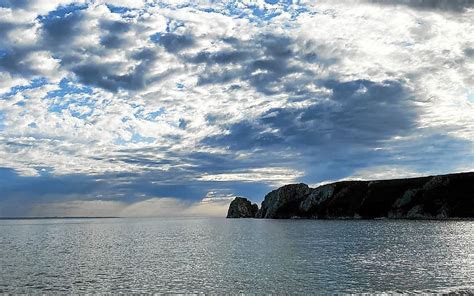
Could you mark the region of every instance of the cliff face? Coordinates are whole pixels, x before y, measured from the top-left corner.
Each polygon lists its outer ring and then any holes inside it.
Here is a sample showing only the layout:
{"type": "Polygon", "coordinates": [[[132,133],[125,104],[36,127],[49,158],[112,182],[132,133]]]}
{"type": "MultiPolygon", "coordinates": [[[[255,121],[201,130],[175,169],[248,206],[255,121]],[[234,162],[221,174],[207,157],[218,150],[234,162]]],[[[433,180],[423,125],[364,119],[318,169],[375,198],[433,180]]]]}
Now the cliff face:
{"type": "Polygon", "coordinates": [[[364,218],[368,219],[377,218],[428,219],[461,218],[474,218],[474,173],[455,174],[420,178],[374,181],[345,181],[324,185],[313,189],[304,184],[293,184],[284,186],[267,194],[260,209],[251,217],[262,218],[313,218],[318,219],[333,218],[364,218]]]}
{"type": "Polygon", "coordinates": [[[228,218],[250,218],[255,217],[258,210],[258,206],[255,204],[251,204],[251,202],[245,198],[240,197],[236,197],[231,203],[228,210],[227,217],[228,218]]]}
{"type": "Polygon", "coordinates": [[[307,197],[311,190],[306,184],[293,184],[284,186],[267,194],[262,204],[261,209],[257,211],[256,218],[290,218],[294,216],[298,216],[300,211],[299,207],[301,202],[307,197]]]}

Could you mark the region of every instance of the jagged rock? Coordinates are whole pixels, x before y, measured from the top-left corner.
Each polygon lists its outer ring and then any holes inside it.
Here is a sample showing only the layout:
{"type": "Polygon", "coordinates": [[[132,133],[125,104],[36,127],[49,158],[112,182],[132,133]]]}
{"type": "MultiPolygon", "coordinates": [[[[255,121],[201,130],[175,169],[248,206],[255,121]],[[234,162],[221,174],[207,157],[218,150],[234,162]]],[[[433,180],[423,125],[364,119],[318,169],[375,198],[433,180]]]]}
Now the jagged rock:
{"type": "Polygon", "coordinates": [[[322,204],[326,202],[333,195],[335,188],[334,184],[327,184],[329,185],[324,185],[317,188],[311,191],[309,195],[301,202],[299,207],[301,212],[308,213],[312,211],[313,211],[322,204]]]}
{"type": "Polygon", "coordinates": [[[290,218],[297,217],[299,213],[299,205],[303,199],[307,197],[310,192],[310,188],[305,184],[294,184],[286,185],[282,187],[267,194],[262,204],[261,209],[257,213],[256,218],[290,218]]]}
{"type": "Polygon", "coordinates": [[[258,210],[258,208],[257,204],[252,204],[248,199],[241,197],[236,197],[231,203],[228,210],[227,217],[228,218],[253,218],[255,217],[258,210]]]}
{"type": "Polygon", "coordinates": [[[267,194],[264,199],[261,209],[256,214],[256,218],[316,218],[320,219],[335,218],[359,218],[368,219],[377,218],[418,219],[474,218],[474,173],[460,173],[447,175],[416,178],[375,181],[346,181],[323,185],[314,189],[310,188],[305,184],[293,184],[284,186],[267,194]]]}
{"type": "Polygon", "coordinates": [[[411,202],[416,195],[420,190],[418,189],[410,189],[406,191],[405,192],[401,198],[397,199],[394,203],[392,207],[395,208],[401,208],[411,203],[411,202]]]}
{"type": "Polygon", "coordinates": [[[407,212],[406,217],[407,218],[411,219],[422,218],[426,217],[427,218],[431,218],[431,216],[429,217],[424,213],[423,209],[423,205],[416,205],[407,212]]]}

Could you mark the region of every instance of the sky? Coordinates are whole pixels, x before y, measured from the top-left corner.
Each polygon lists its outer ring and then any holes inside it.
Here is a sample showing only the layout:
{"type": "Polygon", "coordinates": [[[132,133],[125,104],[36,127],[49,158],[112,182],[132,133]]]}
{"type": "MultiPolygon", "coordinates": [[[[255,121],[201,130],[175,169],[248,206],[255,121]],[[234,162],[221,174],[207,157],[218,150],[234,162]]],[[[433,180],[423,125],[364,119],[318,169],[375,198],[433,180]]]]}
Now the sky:
{"type": "Polygon", "coordinates": [[[243,196],[260,203],[266,193],[285,184],[302,182],[312,185],[347,179],[380,179],[474,171],[474,0],[395,0],[307,1],[245,0],[241,1],[123,0],[0,0],[0,217],[27,216],[223,216],[234,196],[243,196]]]}

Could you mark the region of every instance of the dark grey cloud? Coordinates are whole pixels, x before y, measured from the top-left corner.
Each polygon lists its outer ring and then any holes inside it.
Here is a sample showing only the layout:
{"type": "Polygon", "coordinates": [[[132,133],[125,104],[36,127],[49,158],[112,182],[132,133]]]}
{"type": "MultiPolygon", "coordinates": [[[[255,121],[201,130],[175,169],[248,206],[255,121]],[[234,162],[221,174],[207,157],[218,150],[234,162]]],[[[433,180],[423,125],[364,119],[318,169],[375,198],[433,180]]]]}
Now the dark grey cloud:
{"type": "Polygon", "coordinates": [[[326,59],[318,55],[316,46],[309,42],[301,44],[290,37],[271,34],[261,34],[248,41],[242,41],[236,38],[226,38],[222,40],[233,48],[210,53],[204,50],[193,56],[184,56],[186,62],[207,65],[206,70],[201,73],[198,80],[198,85],[230,83],[237,79],[249,82],[256,90],[265,95],[271,95],[283,92],[292,94],[296,97],[307,97],[312,94],[307,90],[308,80],[315,75],[305,67],[297,65],[299,64],[315,63],[325,66],[335,63],[335,59],[326,59]],[[297,74],[301,78],[287,81],[286,77],[292,74],[297,74]]]}
{"type": "Polygon", "coordinates": [[[312,183],[318,180],[331,180],[343,178],[362,168],[372,165],[382,165],[391,162],[390,155],[372,149],[378,146],[383,146],[383,142],[396,135],[406,135],[414,130],[418,114],[409,93],[400,81],[375,82],[367,80],[358,80],[346,82],[330,80],[318,82],[319,86],[323,86],[333,91],[329,98],[314,97],[306,101],[305,107],[274,108],[262,114],[257,120],[251,121],[247,120],[228,126],[225,134],[206,138],[203,142],[204,145],[226,147],[232,151],[251,151],[263,160],[272,165],[282,164],[305,172],[305,176],[299,180],[312,183]],[[285,157],[289,158],[282,162],[285,157]]]}
{"type": "Polygon", "coordinates": [[[120,21],[116,21],[104,20],[100,22],[100,26],[102,34],[100,43],[107,48],[115,49],[120,48],[126,45],[130,42],[129,38],[124,37],[123,34],[131,30],[131,24],[120,21]]]}
{"type": "Polygon", "coordinates": [[[123,21],[102,20],[101,20],[100,23],[100,27],[101,29],[111,33],[124,33],[130,31],[132,26],[131,24],[123,21]]]}
{"type": "Polygon", "coordinates": [[[188,48],[194,45],[195,44],[195,40],[193,36],[189,35],[179,35],[172,33],[166,33],[168,34],[161,35],[157,43],[163,46],[168,52],[173,53],[177,53],[184,49],[188,48]]]}
{"type": "MultiPolygon", "coordinates": [[[[100,34],[100,47],[92,44],[74,45],[75,41],[89,33],[85,30],[89,18],[82,7],[68,6],[61,7],[45,16],[38,18],[42,24],[40,32],[40,43],[33,48],[12,48],[0,62],[0,67],[9,72],[25,76],[37,75],[36,65],[27,65],[20,63],[27,55],[40,50],[48,50],[54,58],[58,59],[62,68],[71,71],[81,83],[102,88],[114,92],[120,89],[133,90],[143,89],[148,83],[160,79],[160,77],[149,77],[147,67],[153,62],[158,60],[158,48],[148,47],[130,54],[129,59],[114,63],[100,62],[115,52],[124,48],[134,41],[124,35],[133,30],[139,30],[138,25],[124,21],[108,20],[99,20],[100,34]],[[135,61],[134,66],[129,68],[129,73],[123,74],[124,64],[135,61]]],[[[178,55],[184,62],[207,65],[198,78],[198,85],[231,83],[237,79],[246,81],[265,96],[285,92],[291,93],[293,100],[304,99],[312,95],[307,89],[308,81],[313,74],[304,67],[294,64],[317,63],[323,65],[333,64],[336,60],[327,60],[318,55],[316,46],[308,42],[299,45],[291,37],[271,34],[261,34],[250,40],[244,41],[234,38],[226,38],[222,40],[230,45],[231,49],[214,52],[203,51],[191,56],[182,54],[183,50],[195,46],[196,41],[193,35],[180,35],[173,33],[165,33],[156,38],[155,42],[169,52],[178,55]],[[292,74],[299,74],[300,79],[287,81],[286,77],[292,74]],[[231,66],[230,70],[222,68],[231,66]]]]}
{"type": "MultiPolygon", "coordinates": [[[[0,187],[2,191],[0,198],[0,217],[25,216],[37,205],[45,205],[57,202],[64,202],[76,200],[110,200],[128,203],[133,203],[155,197],[172,197],[192,201],[198,201],[205,197],[209,191],[229,191],[235,194],[251,197],[255,200],[260,200],[263,195],[271,189],[265,184],[260,182],[250,183],[244,183],[236,181],[223,182],[201,181],[193,178],[201,174],[203,170],[212,174],[221,170],[237,169],[242,166],[234,166],[237,162],[230,157],[201,153],[184,156],[189,160],[202,165],[191,171],[174,168],[165,172],[158,170],[145,170],[139,173],[113,173],[98,175],[77,174],[56,176],[46,173],[34,177],[20,176],[12,169],[0,168],[0,187]],[[225,163],[221,169],[212,167],[216,162],[225,163]]],[[[119,161],[130,160],[147,167],[157,167],[167,162],[158,161],[144,157],[137,156],[134,151],[122,151],[129,154],[124,154],[119,161]]],[[[144,152],[139,149],[138,154],[144,152]]],[[[176,164],[176,160],[170,163],[176,164]]]]}
{"type": "MultiPolygon", "coordinates": [[[[153,181],[162,183],[185,182],[192,182],[189,180],[200,177],[203,173],[212,174],[225,173],[231,171],[245,171],[249,169],[255,169],[263,167],[271,167],[266,158],[262,158],[258,155],[254,157],[250,155],[245,159],[240,158],[232,152],[224,153],[196,152],[191,151],[184,153],[180,153],[172,152],[165,148],[150,147],[150,148],[143,147],[138,149],[125,149],[117,151],[116,159],[115,161],[135,164],[149,171],[159,169],[164,166],[175,165],[166,170],[166,173],[161,172],[159,176],[153,176],[153,181]],[[158,159],[153,156],[158,154],[167,156],[158,159]],[[187,164],[183,168],[179,164],[187,164]]],[[[289,156],[281,156],[273,153],[271,150],[267,152],[268,157],[278,156],[281,161],[273,166],[280,166],[286,164],[291,164],[294,160],[289,156]]]]}
{"type": "Polygon", "coordinates": [[[156,59],[157,57],[157,52],[149,48],[144,48],[134,52],[131,56],[131,58],[138,61],[138,60],[143,61],[151,61],[156,59]]]}
{"type": "MultiPolygon", "coordinates": [[[[134,24],[128,22],[104,19],[99,20],[100,36],[100,46],[85,43],[78,47],[74,42],[90,33],[86,31],[86,24],[90,21],[82,6],[69,5],[60,7],[44,16],[39,16],[38,20],[42,25],[38,32],[39,42],[33,45],[19,46],[10,40],[8,33],[17,28],[32,27],[34,24],[16,24],[0,21],[0,70],[8,72],[12,75],[28,78],[42,75],[44,70],[41,65],[33,63],[24,63],[27,57],[34,57],[37,51],[45,51],[50,53],[52,57],[59,60],[62,69],[72,72],[80,82],[86,85],[99,87],[112,92],[116,92],[120,89],[133,90],[143,89],[149,83],[160,79],[160,77],[150,77],[148,69],[150,64],[158,59],[157,55],[159,51],[155,48],[148,46],[129,53],[128,59],[112,63],[103,61],[117,50],[121,51],[134,41],[124,35],[133,30],[140,31],[140,25],[134,24]],[[130,64],[128,73],[123,74],[123,68],[130,64]]],[[[23,1],[16,3],[5,3],[16,8],[28,8],[32,1],[23,1]]],[[[180,38],[175,42],[171,41],[169,36],[163,40],[168,40],[167,46],[185,46],[180,38]]]]}
{"type": "Polygon", "coordinates": [[[256,148],[265,148],[269,149],[273,146],[280,145],[286,142],[282,135],[265,132],[265,126],[249,121],[242,121],[232,125],[227,129],[230,134],[209,137],[203,140],[203,144],[207,145],[223,147],[227,147],[233,150],[248,150],[256,148]]]}
{"type": "Polygon", "coordinates": [[[25,47],[21,48],[17,47],[12,47],[7,51],[3,57],[0,57],[0,71],[4,71],[8,72],[14,76],[30,77],[38,74],[41,72],[35,67],[37,66],[30,63],[26,63],[24,62],[27,57],[34,49],[30,47],[25,47]]]}
{"type": "Polygon", "coordinates": [[[474,48],[467,48],[463,50],[465,51],[464,52],[466,56],[470,58],[474,58],[474,48]]]}
{"type": "Polygon", "coordinates": [[[86,33],[85,28],[82,22],[85,21],[85,16],[81,10],[77,10],[62,16],[57,16],[53,15],[44,19],[43,18],[42,34],[43,42],[48,48],[61,47],[67,47],[71,45],[72,41],[81,35],[86,33]]]}
{"type": "Polygon", "coordinates": [[[8,37],[7,37],[9,32],[18,26],[10,22],[2,22],[0,19],[0,45],[2,48],[9,47],[8,37]]]}
{"type": "Polygon", "coordinates": [[[76,66],[72,66],[71,70],[77,77],[81,83],[92,86],[96,86],[110,91],[115,92],[121,89],[136,90],[143,89],[146,84],[145,74],[147,73],[147,66],[143,63],[134,68],[131,73],[123,75],[116,75],[121,64],[105,63],[87,63],[76,66]]]}
{"type": "Polygon", "coordinates": [[[30,77],[39,74],[37,66],[30,63],[25,63],[25,59],[32,51],[38,50],[38,46],[34,45],[20,46],[10,41],[9,36],[12,30],[19,29],[28,29],[34,26],[30,24],[16,24],[8,22],[2,22],[0,19],[0,51],[2,51],[2,55],[0,57],[0,71],[4,71],[8,72],[13,76],[17,76],[30,77]]]}
{"type": "Polygon", "coordinates": [[[193,63],[205,63],[209,65],[218,64],[226,64],[243,62],[244,61],[251,57],[251,52],[242,51],[234,50],[222,50],[224,51],[210,53],[210,52],[203,51],[194,56],[187,58],[187,61],[193,63]]]}
{"type": "Polygon", "coordinates": [[[386,81],[379,83],[366,80],[359,80],[344,82],[330,80],[317,83],[333,91],[332,95],[327,99],[316,97],[310,100],[311,104],[303,108],[275,108],[265,112],[256,122],[246,121],[240,122],[228,127],[228,134],[206,138],[203,142],[208,145],[226,146],[236,150],[240,150],[266,147],[278,145],[299,148],[306,146],[362,145],[367,146],[375,145],[379,141],[398,135],[406,134],[416,126],[417,112],[409,93],[399,81],[386,81]],[[268,130],[275,130],[278,132],[268,132],[268,130]]]}
{"type": "Polygon", "coordinates": [[[38,204],[57,201],[65,201],[71,196],[80,196],[85,199],[95,198],[95,193],[104,189],[105,183],[95,181],[93,177],[85,175],[54,176],[49,174],[44,174],[40,176],[28,177],[30,176],[19,176],[14,170],[7,168],[0,168],[0,186],[2,193],[0,196],[0,217],[24,216],[27,215],[31,208],[38,204]]]}
{"type": "MultiPolygon", "coordinates": [[[[299,152],[307,155],[309,150],[338,157],[351,154],[345,147],[352,146],[355,154],[361,154],[364,150],[371,149],[380,142],[394,136],[407,134],[415,128],[418,114],[410,93],[400,81],[391,81],[375,82],[367,80],[357,80],[345,82],[336,80],[326,80],[322,81],[315,79],[318,75],[296,63],[306,64],[311,61],[324,67],[337,61],[321,58],[315,45],[307,42],[299,43],[289,37],[266,34],[254,39],[252,45],[235,39],[225,40],[235,49],[210,54],[202,52],[188,60],[193,62],[211,65],[220,65],[231,64],[237,59],[241,67],[236,71],[213,69],[206,71],[200,77],[199,84],[215,83],[228,84],[236,79],[248,81],[256,90],[265,95],[271,95],[277,93],[285,93],[289,95],[289,101],[305,101],[304,108],[288,107],[271,109],[255,120],[245,120],[222,128],[228,130],[225,134],[206,138],[201,142],[205,145],[227,147],[233,151],[248,150],[277,151],[287,154],[289,148],[294,154],[299,152]],[[312,90],[311,86],[324,87],[333,93],[328,97],[323,97],[312,90]],[[287,78],[292,74],[298,74],[297,77],[287,78]]],[[[226,115],[209,113],[207,119],[210,124],[220,121],[226,115]]]]}
{"type": "Polygon", "coordinates": [[[338,180],[370,167],[402,167],[416,172],[447,173],[473,160],[472,156],[460,157],[459,153],[472,145],[469,141],[455,138],[435,130],[421,130],[417,122],[421,116],[412,95],[400,81],[391,81],[375,82],[367,80],[357,80],[345,82],[335,80],[319,81],[318,84],[332,90],[332,95],[325,99],[315,97],[312,103],[303,107],[275,108],[263,113],[257,120],[246,120],[224,127],[226,132],[221,135],[209,137],[203,140],[202,145],[214,147],[225,147],[238,156],[242,151],[251,152],[257,164],[264,163],[276,166],[280,165],[297,169],[305,174],[298,181],[310,183],[325,180],[338,180]],[[395,136],[400,136],[398,140],[394,140],[395,136]]]}
{"type": "Polygon", "coordinates": [[[0,0],[0,7],[5,7],[17,9],[24,9],[28,8],[31,4],[35,2],[34,0],[0,0]]]}
{"type": "Polygon", "coordinates": [[[412,7],[418,9],[426,9],[447,11],[456,12],[462,12],[469,8],[474,8],[474,0],[368,0],[372,3],[387,5],[402,5],[412,7]]]}
{"type": "Polygon", "coordinates": [[[111,35],[102,36],[100,41],[101,45],[105,46],[107,48],[113,48],[115,49],[120,48],[124,46],[128,43],[128,40],[126,38],[122,38],[116,35],[115,35],[109,34],[111,35]]]}
{"type": "Polygon", "coordinates": [[[82,84],[94,86],[113,92],[123,89],[130,90],[139,90],[144,88],[148,82],[153,81],[157,77],[147,77],[149,64],[157,59],[156,51],[149,48],[144,48],[131,53],[128,60],[121,61],[113,63],[109,62],[102,62],[102,58],[110,56],[117,50],[121,50],[133,41],[123,35],[130,31],[136,29],[133,24],[123,21],[116,21],[104,19],[99,22],[101,47],[87,44],[83,46],[74,46],[73,41],[89,33],[85,31],[85,23],[89,21],[83,10],[78,9],[62,14],[52,13],[41,20],[43,25],[41,32],[42,48],[50,50],[55,57],[60,59],[62,67],[72,72],[82,84]],[[129,72],[125,74],[116,74],[123,73],[124,65],[134,61],[134,67],[130,67],[129,72]]]}

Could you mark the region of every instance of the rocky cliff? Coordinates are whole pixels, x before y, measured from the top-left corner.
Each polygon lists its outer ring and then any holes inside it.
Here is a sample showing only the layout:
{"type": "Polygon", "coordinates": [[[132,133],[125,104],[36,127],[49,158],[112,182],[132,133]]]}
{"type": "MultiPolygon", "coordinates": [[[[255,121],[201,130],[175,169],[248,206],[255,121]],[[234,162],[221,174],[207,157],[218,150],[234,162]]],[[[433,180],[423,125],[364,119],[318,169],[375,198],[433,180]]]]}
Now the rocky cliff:
{"type": "Polygon", "coordinates": [[[420,219],[474,218],[474,173],[454,174],[416,178],[375,181],[345,181],[324,185],[313,189],[304,184],[295,184],[287,185],[268,193],[265,197],[261,207],[254,215],[249,214],[256,208],[249,212],[248,200],[243,207],[243,201],[235,199],[231,204],[229,211],[235,217],[277,218],[281,219],[294,218],[312,218],[317,219],[340,218],[362,218],[366,219],[381,218],[420,219]]]}
{"type": "Polygon", "coordinates": [[[250,201],[245,198],[240,197],[236,197],[231,203],[228,210],[227,217],[228,218],[250,218],[255,217],[258,210],[258,206],[256,204],[252,204],[250,201]]]}

